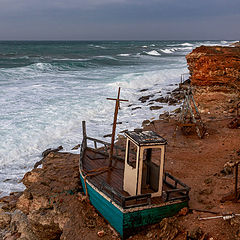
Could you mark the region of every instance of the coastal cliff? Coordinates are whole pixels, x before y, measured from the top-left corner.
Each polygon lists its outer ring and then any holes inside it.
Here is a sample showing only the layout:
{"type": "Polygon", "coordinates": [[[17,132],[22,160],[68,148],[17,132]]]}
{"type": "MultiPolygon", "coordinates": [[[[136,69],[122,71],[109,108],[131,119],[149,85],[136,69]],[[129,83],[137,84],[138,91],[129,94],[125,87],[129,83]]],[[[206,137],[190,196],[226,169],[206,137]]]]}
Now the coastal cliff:
{"type": "Polygon", "coordinates": [[[228,47],[214,46],[201,46],[196,48],[190,53],[186,57],[188,65],[191,84],[195,99],[198,104],[199,109],[202,114],[212,115],[213,118],[223,119],[225,117],[232,117],[236,114],[235,111],[236,105],[239,101],[240,91],[240,47],[239,43],[228,47]]]}
{"type": "Polygon", "coordinates": [[[218,84],[219,85],[226,85],[234,87],[239,86],[240,82],[240,46],[236,45],[236,47],[231,47],[209,46],[202,46],[198,47],[186,56],[187,61],[190,74],[191,85],[204,86],[210,86],[218,84]]]}

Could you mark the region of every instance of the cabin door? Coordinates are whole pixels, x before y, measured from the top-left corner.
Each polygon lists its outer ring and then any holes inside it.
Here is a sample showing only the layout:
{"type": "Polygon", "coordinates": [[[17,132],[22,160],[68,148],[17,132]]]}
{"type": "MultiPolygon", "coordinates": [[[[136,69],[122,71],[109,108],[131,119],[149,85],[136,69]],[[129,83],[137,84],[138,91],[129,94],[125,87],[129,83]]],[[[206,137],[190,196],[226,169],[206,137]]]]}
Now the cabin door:
{"type": "Polygon", "coordinates": [[[124,178],[123,189],[131,195],[129,196],[133,196],[137,195],[137,191],[138,183],[137,181],[138,179],[139,157],[139,147],[137,146],[132,142],[128,139],[127,138],[126,150],[125,159],[124,178]]]}
{"type": "Polygon", "coordinates": [[[141,194],[151,193],[153,197],[154,196],[160,196],[162,193],[162,184],[163,164],[163,153],[162,148],[145,148],[144,150],[143,148],[143,153],[141,154],[143,161],[142,171],[141,182],[141,194]]]}

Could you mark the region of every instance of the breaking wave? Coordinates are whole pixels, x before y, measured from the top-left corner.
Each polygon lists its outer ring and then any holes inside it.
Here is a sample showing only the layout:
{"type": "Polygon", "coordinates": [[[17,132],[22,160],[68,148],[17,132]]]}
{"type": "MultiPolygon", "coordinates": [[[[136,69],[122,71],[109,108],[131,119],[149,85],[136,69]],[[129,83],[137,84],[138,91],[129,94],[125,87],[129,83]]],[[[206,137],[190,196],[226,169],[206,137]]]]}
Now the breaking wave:
{"type": "Polygon", "coordinates": [[[145,52],[147,55],[156,56],[160,56],[161,55],[158,51],[154,50],[151,50],[153,51],[145,52]]]}

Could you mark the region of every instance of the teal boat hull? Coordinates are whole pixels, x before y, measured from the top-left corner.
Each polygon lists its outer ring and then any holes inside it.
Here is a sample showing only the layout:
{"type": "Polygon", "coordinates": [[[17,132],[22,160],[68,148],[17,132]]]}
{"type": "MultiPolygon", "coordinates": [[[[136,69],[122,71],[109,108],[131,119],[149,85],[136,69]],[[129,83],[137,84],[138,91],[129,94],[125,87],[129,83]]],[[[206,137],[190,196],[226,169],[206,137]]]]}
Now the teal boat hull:
{"type": "MultiPolygon", "coordinates": [[[[89,199],[91,203],[97,210],[109,223],[120,235],[122,239],[124,239],[135,232],[137,229],[147,225],[154,224],[160,222],[163,218],[170,217],[175,215],[184,207],[188,207],[188,201],[168,202],[161,205],[153,205],[146,207],[137,207],[129,209],[123,209],[110,199],[106,196],[99,190],[92,185],[86,181],[87,190],[89,199]]],[[[86,195],[85,183],[82,175],[80,173],[80,176],[84,192],[86,195]]]]}

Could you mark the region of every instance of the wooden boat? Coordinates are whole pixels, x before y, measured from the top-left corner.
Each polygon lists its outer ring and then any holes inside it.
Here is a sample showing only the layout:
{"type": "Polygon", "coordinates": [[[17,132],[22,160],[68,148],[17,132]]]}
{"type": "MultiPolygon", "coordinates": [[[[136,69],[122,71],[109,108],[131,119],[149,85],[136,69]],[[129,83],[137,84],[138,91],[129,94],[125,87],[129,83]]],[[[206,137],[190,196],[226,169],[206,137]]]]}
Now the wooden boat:
{"type": "Polygon", "coordinates": [[[80,159],[79,165],[81,182],[85,193],[88,197],[91,203],[97,210],[110,224],[120,235],[123,239],[134,233],[135,230],[146,225],[157,223],[163,218],[172,216],[179,212],[182,208],[188,206],[190,188],[179,180],[168,173],[164,171],[165,149],[167,141],[156,133],[151,131],[125,131],[126,143],[126,148],[115,145],[109,157],[109,150],[112,145],[104,141],[87,136],[85,122],[83,122],[83,138],[81,146],[80,159]]]}

